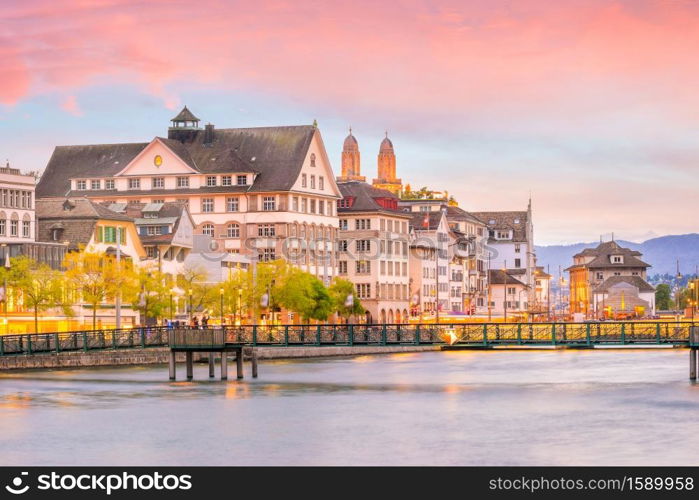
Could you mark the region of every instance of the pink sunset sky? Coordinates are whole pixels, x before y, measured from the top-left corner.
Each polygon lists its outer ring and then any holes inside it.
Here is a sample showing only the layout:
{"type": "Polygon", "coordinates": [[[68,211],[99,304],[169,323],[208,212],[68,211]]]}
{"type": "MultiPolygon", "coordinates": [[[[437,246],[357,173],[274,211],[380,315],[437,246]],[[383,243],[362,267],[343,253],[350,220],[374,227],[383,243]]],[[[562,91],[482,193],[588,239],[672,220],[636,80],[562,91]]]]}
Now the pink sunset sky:
{"type": "Polygon", "coordinates": [[[0,155],[22,170],[43,169],[55,144],[145,141],[165,133],[169,118],[185,103],[203,120],[221,127],[308,124],[317,118],[335,171],[339,173],[341,144],[350,123],[361,146],[363,174],[375,177],[378,147],[386,128],[396,148],[399,177],[413,186],[449,190],[466,210],[523,210],[532,191],[536,242],[540,244],[598,240],[600,234],[615,232],[617,237],[638,240],[654,235],[695,232],[699,199],[696,179],[699,161],[699,2],[680,0],[604,1],[600,0],[374,1],[253,1],[8,0],[0,8],[3,28],[0,38],[0,155]]]}

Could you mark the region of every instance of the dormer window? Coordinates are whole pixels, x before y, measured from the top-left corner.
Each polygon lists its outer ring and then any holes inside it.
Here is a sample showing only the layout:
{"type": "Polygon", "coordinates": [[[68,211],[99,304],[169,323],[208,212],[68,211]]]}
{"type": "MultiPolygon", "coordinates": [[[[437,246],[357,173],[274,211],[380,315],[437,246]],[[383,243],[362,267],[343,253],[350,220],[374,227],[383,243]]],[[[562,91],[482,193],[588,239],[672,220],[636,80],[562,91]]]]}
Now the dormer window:
{"type": "Polygon", "coordinates": [[[238,175],[237,178],[237,185],[247,185],[247,176],[245,175],[238,175]]]}
{"type": "Polygon", "coordinates": [[[509,231],[497,231],[497,239],[509,239],[510,235],[509,231]]]}
{"type": "Polygon", "coordinates": [[[622,264],[623,262],[623,256],[619,255],[612,255],[611,258],[611,263],[616,264],[622,264]]]}
{"type": "Polygon", "coordinates": [[[84,180],[77,180],[76,183],[76,190],[86,190],[87,186],[87,182],[84,180]]]}
{"type": "Polygon", "coordinates": [[[515,224],[519,224],[520,223],[520,219],[519,218],[515,218],[514,221],[515,224]]]}

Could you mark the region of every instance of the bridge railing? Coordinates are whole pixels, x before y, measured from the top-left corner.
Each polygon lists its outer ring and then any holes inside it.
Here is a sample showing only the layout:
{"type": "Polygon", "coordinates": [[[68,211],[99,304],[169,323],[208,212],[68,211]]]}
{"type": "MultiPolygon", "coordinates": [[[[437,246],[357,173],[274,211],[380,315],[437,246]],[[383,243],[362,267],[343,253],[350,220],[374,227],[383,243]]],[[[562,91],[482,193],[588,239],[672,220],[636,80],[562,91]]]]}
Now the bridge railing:
{"type": "Polygon", "coordinates": [[[699,326],[691,322],[591,322],[587,323],[497,323],[451,324],[387,324],[375,325],[353,324],[291,325],[253,325],[217,327],[204,329],[153,327],[113,330],[89,330],[73,332],[0,336],[0,356],[7,355],[71,352],[110,349],[160,347],[165,346],[184,349],[219,349],[229,344],[278,347],[335,345],[340,346],[365,345],[400,345],[449,344],[493,346],[502,345],[559,345],[578,346],[646,344],[699,345],[699,326]]]}

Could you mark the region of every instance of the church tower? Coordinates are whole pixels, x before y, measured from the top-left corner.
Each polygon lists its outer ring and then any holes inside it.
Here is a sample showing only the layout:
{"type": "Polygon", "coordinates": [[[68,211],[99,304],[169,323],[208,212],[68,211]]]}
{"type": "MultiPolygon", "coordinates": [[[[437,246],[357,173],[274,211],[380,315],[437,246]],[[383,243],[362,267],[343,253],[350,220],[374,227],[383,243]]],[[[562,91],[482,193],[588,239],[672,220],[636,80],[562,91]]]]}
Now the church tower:
{"type": "Polygon", "coordinates": [[[358,181],[365,182],[366,178],[360,175],[360,154],[357,140],[352,134],[352,130],[350,126],[349,134],[344,141],[342,155],[342,163],[341,176],[337,177],[337,182],[344,182],[353,180],[358,181]]]}
{"type": "Polygon", "coordinates": [[[393,145],[386,132],[386,136],[381,143],[378,158],[378,178],[373,180],[373,185],[378,188],[387,190],[400,197],[402,189],[402,180],[396,177],[396,158],[393,145]]]}

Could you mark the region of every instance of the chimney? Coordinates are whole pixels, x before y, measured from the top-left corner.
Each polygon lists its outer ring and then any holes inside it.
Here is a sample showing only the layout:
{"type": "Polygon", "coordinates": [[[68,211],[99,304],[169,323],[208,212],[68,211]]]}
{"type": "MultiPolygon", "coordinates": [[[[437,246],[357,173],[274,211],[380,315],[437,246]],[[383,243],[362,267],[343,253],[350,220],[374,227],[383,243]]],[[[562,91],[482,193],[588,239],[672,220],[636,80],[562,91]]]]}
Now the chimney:
{"type": "Polygon", "coordinates": [[[204,145],[209,145],[213,143],[214,139],[214,125],[209,123],[205,127],[204,138],[204,142],[203,140],[204,145]]]}

